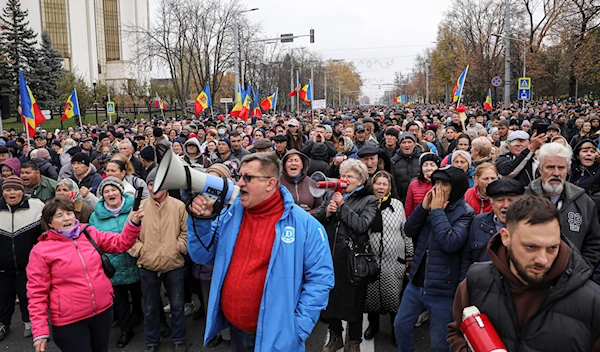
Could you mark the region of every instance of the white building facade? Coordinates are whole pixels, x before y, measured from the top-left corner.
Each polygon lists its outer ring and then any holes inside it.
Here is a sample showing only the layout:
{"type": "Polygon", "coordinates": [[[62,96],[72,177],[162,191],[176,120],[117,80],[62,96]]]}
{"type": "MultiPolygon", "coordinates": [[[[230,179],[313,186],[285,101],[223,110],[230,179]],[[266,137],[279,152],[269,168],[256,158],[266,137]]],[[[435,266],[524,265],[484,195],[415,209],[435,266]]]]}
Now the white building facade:
{"type": "MultiPolygon", "coordinates": [[[[21,6],[29,12],[28,19],[33,30],[40,36],[44,30],[49,32],[54,47],[64,56],[64,68],[82,77],[91,85],[94,81],[105,84],[119,90],[130,80],[149,82],[149,69],[140,66],[136,60],[139,44],[134,35],[130,34],[133,27],[149,28],[149,0],[21,0],[21,6]]],[[[3,9],[7,0],[0,0],[3,9]]]]}

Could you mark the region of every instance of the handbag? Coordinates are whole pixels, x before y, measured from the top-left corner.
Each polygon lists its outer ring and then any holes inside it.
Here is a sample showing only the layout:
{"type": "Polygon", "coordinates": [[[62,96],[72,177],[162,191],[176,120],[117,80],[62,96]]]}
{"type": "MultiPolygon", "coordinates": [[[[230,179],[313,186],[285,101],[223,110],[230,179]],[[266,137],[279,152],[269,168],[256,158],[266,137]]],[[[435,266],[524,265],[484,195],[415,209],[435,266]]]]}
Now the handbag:
{"type": "Polygon", "coordinates": [[[348,271],[350,283],[357,286],[363,286],[375,282],[379,276],[380,270],[371,247],[369,243],[354,243],[350,237],[348,244],[350,251],[348,258],[348,271]]]}
{"type": "Polygon", "coordinates": [[[87,227],[90,225],[87,225],[82,231],[85,235],[88,240],[100,255],[102,264],[102,267],[105,274],[109,279],[112,278],[116,274],[116,270],[105,253],[103,253],[95,242],[91,237],[87,231],[87,227]]]}

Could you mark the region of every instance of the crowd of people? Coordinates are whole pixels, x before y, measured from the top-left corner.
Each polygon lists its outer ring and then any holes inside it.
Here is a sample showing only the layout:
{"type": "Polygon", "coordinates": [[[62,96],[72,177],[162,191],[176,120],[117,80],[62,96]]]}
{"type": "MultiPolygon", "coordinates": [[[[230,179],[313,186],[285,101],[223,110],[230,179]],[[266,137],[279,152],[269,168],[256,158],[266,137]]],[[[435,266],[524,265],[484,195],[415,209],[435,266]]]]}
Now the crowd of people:
{"type": "Polygon", "coordinates": [[[206,320],[205,345],[214,348],[229,339],[233,351],[301,351],[318,320],[328,325],[329,338],[322,352],[335,352],[347,345],[350,352],[359,352],[362,339],[371,340],[380,332],[380,315],[388,316],[393,326],[389,341],[401,351],[414,351],[413,330],[429,318],[431,351],[467,351],[467,343],[460,330],[464,307],[475,305],[488,316],[509,350],[600,351],[600,238],[600,108],[596,102],[538,102],[527,107],[486,112],[471,106],[464,112],[434,104],[405,107],[372,106],[238,119],[226,116],[182,116],[131,121],[123,117],[114,122],[56,131],[39,130],[29,141],[21,131],[2,131],[0,138],[1,191],[0,218],[0,341],[11,333],[11,320],[18,302],[26,338],[33,338],[35,352],[45,351],[50,338],[63,351],[107,351],[112,327],[121,329],[116,347],[125,348],[138,330],[143,330],[147,352],[153,352],[169,335],[176,351],[187,351],[186,316],[206,320]],[[240,191],[237,200],[221,209],[212,197],[183,190],[158,190],[153,187],[164,154],[173,153],[189,167],[236,183],[240,191]],[[362,249],[379,269],[366,280],[358,280],[349,265],[362,249]],[[317,172],[343,181],[345,188],[316,195],[311,177],[317,172]],[[143,191],[140,208],[133,205],[137,190],[143,191]],[[366,330],[362,325],[364,313],[369,313],[366,330]],[[193,305],[193,294],[198,296],[201,307],[193,305]],[[342,320],[348,322],[345,342],[342,320]]]}

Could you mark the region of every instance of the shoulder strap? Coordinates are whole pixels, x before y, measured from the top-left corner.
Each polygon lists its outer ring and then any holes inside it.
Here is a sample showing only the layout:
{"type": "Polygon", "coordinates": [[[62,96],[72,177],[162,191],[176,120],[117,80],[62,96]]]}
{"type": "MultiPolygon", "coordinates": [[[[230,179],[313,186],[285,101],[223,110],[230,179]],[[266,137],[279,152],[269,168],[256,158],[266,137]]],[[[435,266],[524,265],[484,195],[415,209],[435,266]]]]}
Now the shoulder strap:
{"type": "Polygon", "coordinates": [[[92,245],[98,252],[101,256],[103,253],[100,249],[96,243],[91,237],[87,231],[87,228],[91,225],[87,224],[82,231],[88,240],[92,245]]]}

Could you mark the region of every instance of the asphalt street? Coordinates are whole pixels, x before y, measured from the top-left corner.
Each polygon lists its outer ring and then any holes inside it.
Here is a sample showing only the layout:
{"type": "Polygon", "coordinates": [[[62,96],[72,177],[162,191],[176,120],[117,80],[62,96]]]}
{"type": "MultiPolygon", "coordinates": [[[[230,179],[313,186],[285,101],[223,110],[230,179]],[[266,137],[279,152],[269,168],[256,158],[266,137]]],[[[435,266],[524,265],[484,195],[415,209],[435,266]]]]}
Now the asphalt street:
{"type": "MultiPolygon", "coordinates": [[[[23,328],[18,307],[17,306],[12,321],[12,331],[0,344],[0,352],[21,352],[34,351],[31,338],[22,338],[23,328]]],[[[205,323],[205,319],[193,320],[191,316],[187,318],[188,352],[206,351],[221,352],[231,351],[230,345],[226,342],[212,349],[202,347],[205,323]]],[[[383,315],[380,320],[381,330],[373,341],[362,341],[361,352],[392,352],[398,350],[390,344],[391,322],[383,315]]],[[[119,337],[119,329],[113,329],[110,342],[110,352],[143,352],[145,346],[143,332],[143,326],[139,325],[135,330],[136,334],[128,345],[124,348],[116,348],[116,342],[119,337]]],[[[319,321],[306,343],[306,352],[320,352],[327,341],[327,326],[319,321]]],[[[415,329],[415,340],[416,352],[422,352],[429,351],[429,325],[427,321],[420,327],[415,329]]],[[[162,342],[159,352],[174,351],[170,339],[166,338],[162,342]]],[[[60,351],[54,343],[49,342],[47,352],[56,352],[60,351]]],[[[363,331],[367,328],[366,317],[363,324],[363,331]]]]}

